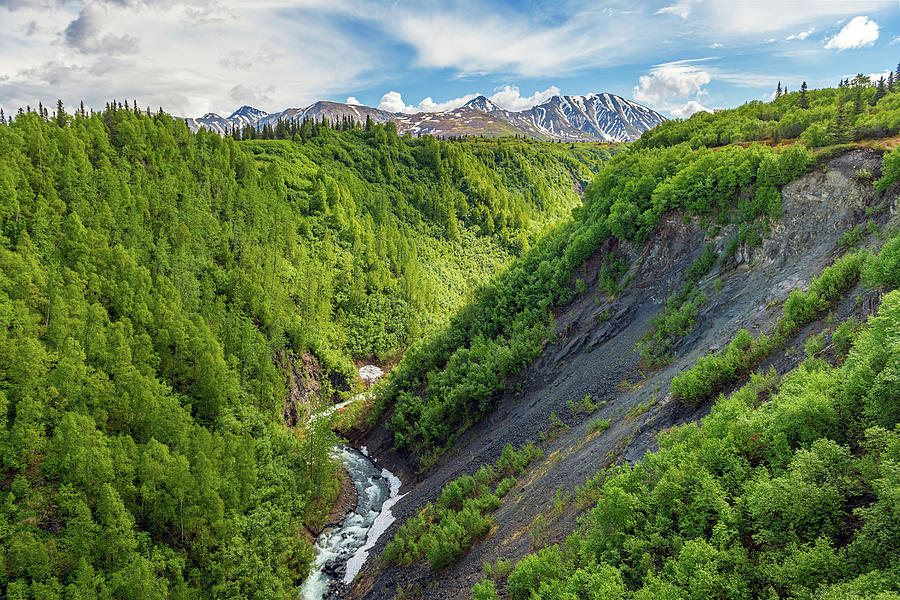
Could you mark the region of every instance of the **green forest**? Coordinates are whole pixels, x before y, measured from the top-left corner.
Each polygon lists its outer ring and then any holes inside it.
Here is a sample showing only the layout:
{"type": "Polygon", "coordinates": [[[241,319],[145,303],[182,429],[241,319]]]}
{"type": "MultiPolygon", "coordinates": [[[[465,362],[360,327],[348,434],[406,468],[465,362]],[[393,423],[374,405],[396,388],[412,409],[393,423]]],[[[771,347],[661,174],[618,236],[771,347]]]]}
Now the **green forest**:
{"type": "Polygon", "coordinates": [[[0,124],[0,461],[0,583],[6,599],[294,598],[314,559],[309,529],[322,525],[338,492],[338,466],[330,452],[336,440],[329,419],[308,417],[318,406],[354,392],[357,378],[352,359],[371,357],[388,361],[436,326],[481,284],[538,241],[542,234],[579,204],[578,188],[619,148],[509,140],[441,141],[398,137],[392,125],[318,124],[314,135],[285,140],[236,140],[201,131],[192,135],[182,120],[113,103],[102,113],[66,112],[60,102],[52,116],[41,106],[0,124]],[[324,374],[319,399],[300,409],[298,423],[284,423],[288,364],[302,356],[313,356],[324,374]]]}

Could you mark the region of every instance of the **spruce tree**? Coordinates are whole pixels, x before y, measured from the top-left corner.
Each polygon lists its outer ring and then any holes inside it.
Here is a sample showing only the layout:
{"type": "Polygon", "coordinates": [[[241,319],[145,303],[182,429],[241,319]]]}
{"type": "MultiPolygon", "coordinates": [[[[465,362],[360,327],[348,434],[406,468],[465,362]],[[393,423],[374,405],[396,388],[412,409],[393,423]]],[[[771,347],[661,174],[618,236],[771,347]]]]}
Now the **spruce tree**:
{"type": "Polygon", "coordinates": [[[778,81],[775,97],[777,98],[781,97],[782,93],[782,86],[780,81],[778,81]]]}
{"type": "Polygon", "coordinates": [[[799,102],[799,107],[802,109],[809,109],[809,102],[807,94],[808,86],[807,88],[807,84],[804,80],[801,86],[799,102]]]}
{"type": "Polygon", "coordinates": [[[0,108],[0,125],[5,125],[7,124],[6,119],[4,112],[2,108],[0,108]]]}
{"type": "Polygon", "coordinates": [[[872,105],[878,104],[877,103],[880,99],[886,95],[885,80],[883,76],[879,80],[876,91],[872,105]]]}
{"type": "Polygon", "coordinates": [[[56,117],[56,122],[59,127],[64,127],[66,124],[66,114],[62,102],[59,98],[57,102],[56,117]]]}
{"type": "Polygon", "coordinates": [[[862,96],[862,86],[857,86],[854,100],[853,111],[853,115],[858,115],[862,113],[864,106],[862,96]]]}
{"type": "Polygon", "coordinates": [[[887,84],[887,88],[889,92],[893,92],[894,90],[894,76],[893,72],[889,72],[888,77],[887,84]]]}

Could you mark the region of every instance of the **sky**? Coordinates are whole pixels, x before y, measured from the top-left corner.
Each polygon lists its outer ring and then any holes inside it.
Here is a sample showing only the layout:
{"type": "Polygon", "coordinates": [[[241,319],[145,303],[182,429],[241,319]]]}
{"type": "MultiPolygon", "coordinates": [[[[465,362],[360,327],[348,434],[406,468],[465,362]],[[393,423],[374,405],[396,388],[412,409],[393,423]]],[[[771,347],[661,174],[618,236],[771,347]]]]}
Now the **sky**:
{"type": "Polygon", "coordinates": [[[0,0],[0,105],[9,113],[27,105],[63,103],[101,108],[109,99],[130,100],[180,116],[198,116],[211,111],[226,116],[244,103],[271,112],[324,100],[364,104],[395,112],[448,110],[482,93],[509,110],[524,110],[557,94],[615,93],[673,117],[686,117],[696,111],[736,106],[753,99],[770,100],[779,81],[788,89],[828,87],[857,73],[885,74],[900,63],[900,0],[667,0],[648,2],[629,0],[417,0],[0,0]]]}

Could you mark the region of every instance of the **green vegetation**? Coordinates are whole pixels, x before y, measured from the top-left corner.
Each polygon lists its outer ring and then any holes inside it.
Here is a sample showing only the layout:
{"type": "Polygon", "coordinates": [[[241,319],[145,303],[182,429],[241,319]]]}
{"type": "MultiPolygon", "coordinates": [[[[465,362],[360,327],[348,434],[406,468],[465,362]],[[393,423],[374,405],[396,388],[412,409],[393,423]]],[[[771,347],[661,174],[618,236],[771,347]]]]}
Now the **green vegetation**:
{"type": "Polygon", "coordinates": [[[430,502],[414,517],[409,519],[399,527],[394,537],[386,546],[382,558],[388,562],[408,565],[427,557],[431,569],[438,570],[454,562],[466,554],[479,538],[489,532],[494,522],[489,514],[500,506],[500,502],[516,482],[515,477],[524,471],[531,462],[543,456],[543,452],[537,447],[530,443],[516,451],[508,444],[494,465],[484,465],[472,476],[463,476],[447,484],[439,498],[433,506],[430,502]],[[492,491],[491,486],[496,483],[496,488],[492,491]]]}
{"type": "Polygon", "coordinates": [[[607,150],[506,140],[455,143],[397,137],[391,126],[318,126],[314,135],[293,141],[237,141],[204,132],[191,135],[184,123],[161,113],[151,116],[118,106],[97,114],[67,114],[60,108],[52,121],[30,111],[0,126],[0,418],[0,582],[7,598],[295,598],[314,556],[302,529],[322,525],[339,490],[330,419],[310,414],[351,387],[356,377],[351,356],[394,357],[464,300],[472,288],[496,272],[578,202],[571,179],[586,180],[607,150]],[[286,371],[309,363],[321,389],[302,405],[287,406],[286,371]]]}
{"type": "Polygon", "coordinates": [[[598,432],[602,432],[609,428],[611,424],[608,419],[604,419],[597,417],[598,418],[591,419],[586,426],[586,430],[587,436],[598,432]]]}
{"type": "Polygon", "coordinates": [[[564,433],[568,432],[572,428],[559,419],[555,412],[551,411],[549,421],[550,419],[550,425],[547,429],[540,432],[540,436],[542,443],[550,443],[564,433]]]}
{"type": "MultiPolygon", "coordinates": [[[[377,397],[379,410],[394,409],[390,422],[397,446],[411,449],[425,467],[465,428],[492,410],[495,396],[502,389],[507,378],[539,355],[542,343],[549,337],[553,308],[570,301],[575,294],[572,272],[611,237],[640,243],[657,227],[664,212],[675,210],[725,223],[735,220],[746,225],[743,235],[747,239],[758,230],[753,225],[780,213],[780,186],[806,172],[813,164],[813,155],[800,145],[778,150],[759,145],[712,150],[684,145],[618,153],[603,167],[585,191],[584,206],[573,210],[574,219],[555,228],[479,293],[442,328],[421,343],[412,346],[377,397]]],[[[605,262],[599,283],[606,293],[617,293],[624,266],[605,262]]],[[[691,309],[684,302],[678,317],[684,325],[671,324],[673,334],[685,329],[691,321],[691,309]]]]}
{"type": "MultiPolygon", "coordinates": [[[[647,454],[638,465],[616,467],[591,479],[576,496],[597,498],[594,508],[582,517],[580,528],[561,546],[551,546],[520,560],[506,580],[506,591],[513,600],[576,598],[654,599],[659,598],[818,598],[825,600],[899,597],[900,593],[900,522],[897,493],[900,488],[900,370],[900,290],[886,294],[881,307],[856,338],[844,364],[835,367],[817,359],[808,360],[779,382],[775,373],[753,377],[750,383],[727,398],[722,396],[701,425],[689,423],[659,435],[660,452],[647,454]]],[[[481,583],[479,598],[497,598],[497,586],[481,583]]]]}
{"type": "Polygon", "coordinates": [[[800,138],[810,149],[869,138],[879,138],[897,134],[900,129],[900,94],[895,92],[877,98],[878,88],[868,85],[864,76],[855,79],[851,86],[785,94],[771,102],[751,101],[738,108],[714,113],[697,113],[688,119],[667,121],[644,133],[634,145],[639,148],[660,148],[685,143],[694,148],[723,146],[729,144],[769,139],[782,140],[800,138]]]}
{"type": "Polygon", "coordinates": [[[592,402],[592,396],[589,394],[581,400],[577,402],[570,400],[566,403],[570,411],[574,415],[580,412],[584,412],[586,414],[591,414],[600,408],[606,402],[596,403],[592,402]]]}

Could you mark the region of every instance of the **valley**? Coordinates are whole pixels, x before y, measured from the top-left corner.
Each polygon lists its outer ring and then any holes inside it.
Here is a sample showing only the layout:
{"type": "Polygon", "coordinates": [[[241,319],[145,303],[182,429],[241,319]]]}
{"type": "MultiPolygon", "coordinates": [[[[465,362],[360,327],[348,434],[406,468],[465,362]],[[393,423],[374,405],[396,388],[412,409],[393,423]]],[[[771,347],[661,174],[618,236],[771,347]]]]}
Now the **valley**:
{"type": "Polygon", "coordinates": [[[899,481],[900,191],[900,91],[859,83],[779,94],[772,100],[670,121],[613,95],[559,96],[514,115],[481,96],[455,111],[389,118],[336,102],[298,111],[303,123],[275,119],[271,140],[242,133],[269,116],[248,106],[210,127],[114,102],[104,111],[24,111],[0,126],[0,459],[0,577],[8,598],[349,598],[558,599],[742,598],[893,599],[900,591],[896,489],[899,481]],[[497,128],[482,138],[462,128],[439,140],[434,118],[497,128]]]}

